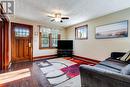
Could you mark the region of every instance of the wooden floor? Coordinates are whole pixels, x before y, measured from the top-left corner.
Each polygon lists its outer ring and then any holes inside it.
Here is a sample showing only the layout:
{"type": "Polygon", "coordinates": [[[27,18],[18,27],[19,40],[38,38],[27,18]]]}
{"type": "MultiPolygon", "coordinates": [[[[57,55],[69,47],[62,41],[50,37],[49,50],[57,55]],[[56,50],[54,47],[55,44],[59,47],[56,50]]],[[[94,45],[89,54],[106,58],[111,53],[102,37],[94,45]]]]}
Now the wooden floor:
{"type": "Polygon", "coordinates": [[[29,69],[31,74],[29,77],[27,77],[13,81],[7,83],[1,84],[0,83],[0,87],[52,87],[46,79],[42,72],[41,72],[39,67],[37,66],[36,62],[40,62],[38,61],[34,62],[27,62],[12,64],[12,65],[8,72],[16,71],[24,69],[29,69]]]}

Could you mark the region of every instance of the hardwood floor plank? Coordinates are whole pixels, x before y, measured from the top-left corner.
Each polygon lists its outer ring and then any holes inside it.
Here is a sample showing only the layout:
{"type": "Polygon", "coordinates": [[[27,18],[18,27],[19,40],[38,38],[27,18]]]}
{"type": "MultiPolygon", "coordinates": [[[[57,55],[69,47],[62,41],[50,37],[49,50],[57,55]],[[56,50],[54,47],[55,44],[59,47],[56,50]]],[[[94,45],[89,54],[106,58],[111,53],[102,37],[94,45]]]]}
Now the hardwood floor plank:
{"type": "MultiPolygon", "coordinates": [[[[24,62],[12,64],[10,69],[7,71],[1,71],[3,72],[7,73],[6,72],[16,71],[24,69],[29,69],[31,74],[31,76],[20,79],[10,82],[3,84],[0,85],[0,87],[52,87],[49,82],[50,81],[47,81],[46,77],[45,77],[40,69],[37,65],[36,62],[39,62],[37,61],[33,62],[24,62]]],[[[1,74],[3,74],[2,72],[1,74]]],[[[23,72],[22,74],[24,74],[23,72]]],[[[26,75],[26,72],[25,73],[26,75]]]]}

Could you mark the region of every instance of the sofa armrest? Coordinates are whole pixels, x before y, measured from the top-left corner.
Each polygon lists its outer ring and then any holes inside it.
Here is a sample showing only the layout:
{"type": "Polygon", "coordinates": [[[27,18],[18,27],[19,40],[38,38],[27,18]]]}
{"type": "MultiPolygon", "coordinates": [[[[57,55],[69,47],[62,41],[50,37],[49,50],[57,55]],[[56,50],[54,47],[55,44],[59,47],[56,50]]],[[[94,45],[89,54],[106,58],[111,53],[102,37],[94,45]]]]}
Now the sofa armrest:
{"type": "Polygon", "coordinates": [[[88,78],[86,77],[82,77],[82,73],[87,73],[85,74],[89,73],[87,74],[93,74],[94,76],[98,76],[98,78],[100,78],[104,77],[104,78],[117,80],[122,82],[126,82],[130,84],[130,75],[124,75],[120,73],[118,73],[108,70],[93,66],[85,65],[80,65],[80,68],[81,78],[88,78]]]}
{"type": "Polygon", "coordinates": [[[124,56],[126,53],[124,52],[112,52],[111,54],[111,58],[116,59],[116,58],[124,56]]]}

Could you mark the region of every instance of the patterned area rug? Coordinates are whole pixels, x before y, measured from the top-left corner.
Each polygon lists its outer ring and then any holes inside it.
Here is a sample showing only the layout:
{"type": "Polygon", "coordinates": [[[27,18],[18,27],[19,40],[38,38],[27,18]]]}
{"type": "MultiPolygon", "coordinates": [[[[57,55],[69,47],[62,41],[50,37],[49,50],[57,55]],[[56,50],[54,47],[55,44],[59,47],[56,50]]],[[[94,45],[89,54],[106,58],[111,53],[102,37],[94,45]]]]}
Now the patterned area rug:
{"type": "MultiPolygon", "coordinates": [[[[76,78],[74,77],[79,76],[80,72],[79,74],[79,65],[69,60],[58,58],[59,59],[54,59],[46,60],[45,62],[45,60],[38,63],[37,63],[43,73],[46,77],[50,83],[51,84],[54,86],[57,86],[62,84],[73,78],[76,78]]],[[[72,86],[67,86],[70,87],[72,86]]]]}
{"type": "Polygon", "coordinates": [[[63,72],[67,72],[66,74],[67,74],[67,76],[69,76],[70,78],[74,78],[75,76],[78,76],[81,73],[79,72],[79,65],[77,64],[64,68],[61,69],[63,72]],[[68,72],[67,71],[68,71],[68,72]]]}

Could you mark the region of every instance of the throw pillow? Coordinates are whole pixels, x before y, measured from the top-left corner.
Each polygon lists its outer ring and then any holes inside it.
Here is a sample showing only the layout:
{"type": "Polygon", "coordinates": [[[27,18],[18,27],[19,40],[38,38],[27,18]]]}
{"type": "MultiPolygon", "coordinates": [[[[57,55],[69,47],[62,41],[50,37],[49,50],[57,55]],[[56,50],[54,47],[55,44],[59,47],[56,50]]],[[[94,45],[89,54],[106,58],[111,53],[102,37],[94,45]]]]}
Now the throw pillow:
{"type": "Polygon", "coordinates": [[[121,73],[126,75],[130,75],[130,64],[126,65],[123,69],[122,67],[121,73]]]}
{"type": "Polygon", "coordinates": [[[126,59],[126,61],[129,61],[130,59],[130,53],[129,55],[126,59]]]}
{"type": "Polygon", "coordinates": [[[122,61],[127,61],[127,59],[130,55],[130,51],[128,51],[124,56],[119,59],[122,61]]]}

